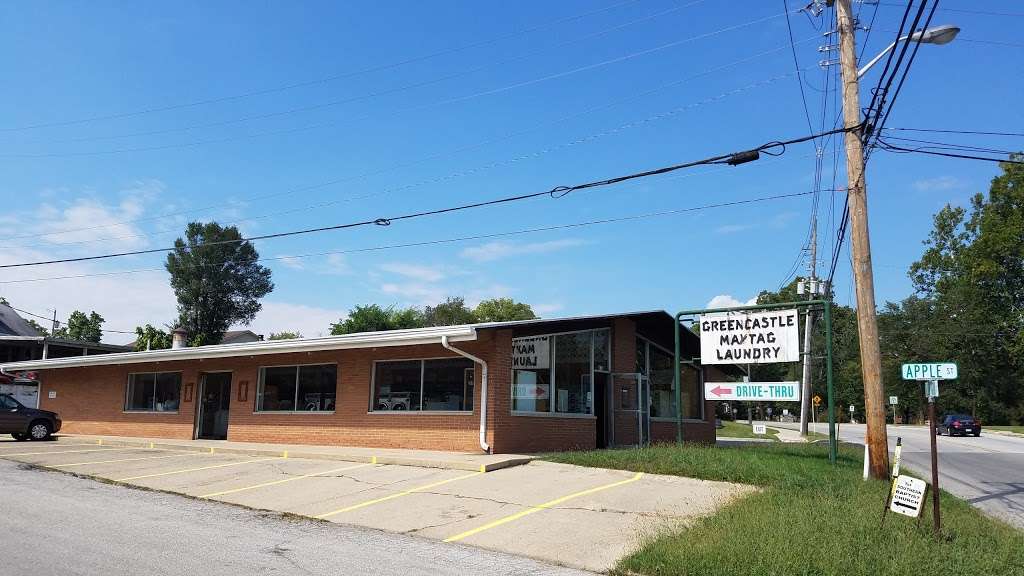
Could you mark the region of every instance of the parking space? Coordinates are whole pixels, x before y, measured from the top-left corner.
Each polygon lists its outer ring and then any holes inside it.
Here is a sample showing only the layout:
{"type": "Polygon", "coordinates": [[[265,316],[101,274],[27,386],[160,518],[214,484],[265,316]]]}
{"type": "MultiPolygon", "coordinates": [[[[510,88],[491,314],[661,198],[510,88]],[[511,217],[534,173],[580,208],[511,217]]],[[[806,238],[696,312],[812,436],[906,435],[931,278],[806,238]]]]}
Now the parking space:
{"type": "Polygon", "coordinates": [[[610,568],[616,559],[634,549],[645,536],[705,514],[752,489],[724,483],[537,462],[487,473],[358,462],[195,452],[163,448],[100,446],[93,444],[0,442],[0,457],[117,482],[251,507],[286,512],[337,523],[352,524],[508,552],[566,565],[600,571],[610,568]]]}

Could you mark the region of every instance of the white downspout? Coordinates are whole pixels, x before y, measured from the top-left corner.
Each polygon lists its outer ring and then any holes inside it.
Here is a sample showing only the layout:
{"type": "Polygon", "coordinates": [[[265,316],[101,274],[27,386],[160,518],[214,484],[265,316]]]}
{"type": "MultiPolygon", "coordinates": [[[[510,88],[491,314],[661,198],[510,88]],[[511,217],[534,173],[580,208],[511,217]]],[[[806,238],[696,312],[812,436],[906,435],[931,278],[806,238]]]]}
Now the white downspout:
{"type": "Polygon", "coordinates": [[[454,347],[450,344],[446,335],[441,335],[441,342],[442,346],[451,351],[472,361],[481,365],[480,418],[479,441],[480,446],[486,453],[490,453],[491,449],[486,440],[487,400],[488,370],[488,366],[487,362],[480,358],[454,347]]]}

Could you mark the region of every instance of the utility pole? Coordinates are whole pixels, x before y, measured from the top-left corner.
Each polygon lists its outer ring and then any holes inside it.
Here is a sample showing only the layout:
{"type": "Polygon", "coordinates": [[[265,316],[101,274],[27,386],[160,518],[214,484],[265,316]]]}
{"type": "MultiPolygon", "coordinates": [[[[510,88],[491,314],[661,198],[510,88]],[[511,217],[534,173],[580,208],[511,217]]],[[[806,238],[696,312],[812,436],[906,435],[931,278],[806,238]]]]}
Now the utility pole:
{"type": "Polygon", "coordinates": [[[58,330],[57,311],[55,308],[53,312],[53,317],[51,327],[51,335],[55,334],[58,330]]]}
{"type": "Polygon", "coordinates": [[[861,130],[851,131],[861,123],[859,100],[859,85],[855,46],[853,17],[849,0],[836,0],[837,30],[840,41],[840,61],[842,76],[844,127],[850,130],[845,135],[848,187],[848,199],[854,279],[856,292],[858,330],[865,401],[866,437],[870,461],[870,472],[873,477],[884,480],[889,475],[886,420],[881,373],[880,356],[869,234],[861,130]]]}
{"type": "MultiPolygon", "coordinates": [[[[803,360],[801,388],[800,436],[808,436],[808,424],[810,409],[812,384],[811,379],[811,346],[813,323],[812,312],[808,306],[805,316],[804,340],[803,349],[803,360]]],[[[810,257],[809,268],[810,278],[808,282],[808,300],[814,300],[818,291],[818,282],[816,276],[817,218],[815,213],[812,217],[812,231],[810,247],[810,257]]]]}

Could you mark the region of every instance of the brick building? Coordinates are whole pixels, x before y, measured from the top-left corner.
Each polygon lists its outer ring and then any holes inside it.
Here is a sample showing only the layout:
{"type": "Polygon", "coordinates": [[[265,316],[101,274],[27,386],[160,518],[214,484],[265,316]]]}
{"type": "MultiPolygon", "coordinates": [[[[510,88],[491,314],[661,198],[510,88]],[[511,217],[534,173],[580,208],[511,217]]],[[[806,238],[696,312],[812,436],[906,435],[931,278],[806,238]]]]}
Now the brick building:
{"type": "MultiPolygon", "coordinates": [[[[673,317],[663,311],[585,317],[436,327],[278,341],[263,341],[17,362],[0,365],[1,372],[35,371],[40,382],[40,408],[60,412],[65,433],[158,437],[180,439],[207,438],[257,442],[325,444],[507,453],[590,448],[675,440],[679,424],[687,441],[714,442],[714,404],[703,399],[700,369],[684,362],[680,369],[682,420],[677,419],[673,372],[673,317]]],[[[683,355],[692,359],[698,348],[697,337],[684,329],[683,355]]],[[[715,380],[731,377],[710,365],[703,376],[715,380]]]]}

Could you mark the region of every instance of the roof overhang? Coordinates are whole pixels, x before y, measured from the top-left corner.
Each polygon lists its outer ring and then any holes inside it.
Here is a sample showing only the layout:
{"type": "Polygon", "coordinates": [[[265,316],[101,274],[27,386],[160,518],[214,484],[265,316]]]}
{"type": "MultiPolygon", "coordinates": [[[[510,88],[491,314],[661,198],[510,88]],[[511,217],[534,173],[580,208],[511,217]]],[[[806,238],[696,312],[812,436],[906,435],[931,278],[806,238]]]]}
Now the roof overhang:
{"type": "Polygon", "coordinates": [[[440,344],[442,336],[453,342],[477,340],[476,326],[461,325],[351,334],[327,337],[255,342],[118,353],[25,361],[0,364],[0,372],[53,369],[74,367],[149,363],[287,353],[364,348],[440,344]]]}

